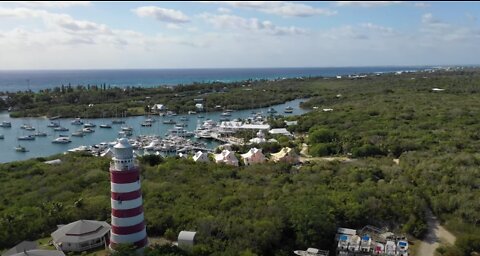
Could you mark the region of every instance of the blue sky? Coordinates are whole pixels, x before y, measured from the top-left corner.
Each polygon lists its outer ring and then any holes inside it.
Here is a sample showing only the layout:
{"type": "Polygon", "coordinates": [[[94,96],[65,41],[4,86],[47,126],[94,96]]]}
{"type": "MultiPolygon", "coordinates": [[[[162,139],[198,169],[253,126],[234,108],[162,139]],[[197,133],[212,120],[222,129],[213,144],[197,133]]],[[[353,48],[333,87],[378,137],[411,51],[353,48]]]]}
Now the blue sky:
{"type": "Polygon", "coordinates": [[[344,1],[330,2],[165,2],[85,2],[0,2],[0,69],[155,68],[264,67],[322,67],[345,66],[414,65],[444,65],[479,64],[480,48],[480,2],[409,2],[397,1],[357,2],[344,1]]]}

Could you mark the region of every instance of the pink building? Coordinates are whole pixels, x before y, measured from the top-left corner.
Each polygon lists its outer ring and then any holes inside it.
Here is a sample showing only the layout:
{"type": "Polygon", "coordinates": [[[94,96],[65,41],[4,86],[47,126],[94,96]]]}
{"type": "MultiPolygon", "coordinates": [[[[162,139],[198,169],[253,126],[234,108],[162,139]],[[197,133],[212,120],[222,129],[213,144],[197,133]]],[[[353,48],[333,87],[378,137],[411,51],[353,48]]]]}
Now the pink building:
{"type": "Polygon", "coordinates": [[[113,148],[113,156],[110,168],[111,184],[111,227],[110,248],[114,250],[116,245],[127,243],[133,244],[141,251],[147,244],[147,237],[144,217],[140,178],[140,171],[134,160],[132,147],[126,138],[121,138],[113,148]]]}

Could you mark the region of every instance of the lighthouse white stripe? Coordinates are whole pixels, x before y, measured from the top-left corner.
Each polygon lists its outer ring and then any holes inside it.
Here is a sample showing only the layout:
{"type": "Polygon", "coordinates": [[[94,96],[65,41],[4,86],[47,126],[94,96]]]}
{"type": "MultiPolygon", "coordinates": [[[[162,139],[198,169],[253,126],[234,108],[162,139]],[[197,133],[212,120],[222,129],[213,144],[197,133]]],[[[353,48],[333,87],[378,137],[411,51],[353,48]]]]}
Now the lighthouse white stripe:
{"type": "Polygon", "coordinates": [[[140,189],[140,182],[137,181],[137,182],[121,184],[113,183],[111,183],[111,190],[112,192],[121,193],[125,193],[135,191],[140,189]]]}
{"type": "Polygon", "coordinates": [[[131,209],[136,208],[142,205],[142,197],[140,196],[141,197],[132,200],[124,201],[119,201],[111,199],[111,207],[114,209],[120,210],[131,209]]]}
{"type": "Polygon", "coordinates": [[[115,243],[117,244],[120,243],[133,243],[139,241],[143,239],[147,236],[146,233],[146,229],[144,228],[143,230],[139,232],[126,235],[119,235],[112,233],[110,237],[110,240],[115,243]]]}
{"type": "Polygon", "coordinates": [[[136,216],[125,218],[120,218],[112,216],[111,218],[112,218],[111,222],[112,226],[122,227],[131,226],[135,225],[143,221],[144,221],[144,214],[142,213],[136,216]]]}

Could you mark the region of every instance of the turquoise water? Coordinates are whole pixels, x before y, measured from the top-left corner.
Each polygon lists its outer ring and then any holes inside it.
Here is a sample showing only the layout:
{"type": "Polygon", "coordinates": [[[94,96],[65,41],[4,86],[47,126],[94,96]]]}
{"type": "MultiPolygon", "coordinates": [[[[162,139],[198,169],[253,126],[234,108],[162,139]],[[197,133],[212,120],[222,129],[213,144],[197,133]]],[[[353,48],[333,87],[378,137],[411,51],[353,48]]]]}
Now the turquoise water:
{"type": "MultiPolygon", "coordinates": [[[[73,119],[57,119],[60,125],[70,129],[68,132],[56,132],[51,128],[47,127],[51,120],[43,118],[10,118],[8,112],[0,112],[0,122],[9,120],[12,124],[12,128],[4,128],[0,127],[0,134],[3,134],[5,138],[0,141],[0,162],[6,162],[29,159],[35,157],[43,157],[64,152],[69,149],[84,145],[93,145],[102,142],[108,142],[116,139],[122,125],[112,125],[112,129],[105,129],[99,128],[99,125],[105,123],[111,123],[111,119],[90,119],[82,121],[91,121],[97,125],[94,133],[87,134],[83,137],[70,137],[72,142],[68,144],[54,144],[50,142],[61,134],[69,135],[73,132],[81,128],[81,126],[70,125],[73,119]],[[18,141],[17,137],[33,133],[19,128],[24,124],[31,125],[39,131],[48,133],[48,137],[38,137],[33,141],[18,141]],[[21,145],[27,148],[29,152],[16,152],[14,148],[18,145],[21,145]]],[[[141,135],[159,135],[164,137],[168,130],[173,128],[173,125],[163,124],[164,120],[174,119],[178,122],[182,116],[188,117],[189,121],[183,122],[188,124],[187,130],[194,131],[197,125],[197,120],[205,120],[210,119],[219,121],[221,112],[210,112],[201,114],[206,118],[197,119],[198,115],[181,115],[170,117],[150,116],[157,121],[150,127],[141,127],[141,123],[148,117],[141,116],[122,118],[127,122],[124,124],[134,128],[134,136],[141,135]]],[[[287,115],[299,115],[308,111],[299,108],[299,103],[303,100],[300,99],[273,106],[278,112],[278,114],[287,115]],[[293,114],[284,114],[283,111],[287,105],[293,107],[293,114]]],[[[232,112],[231,120],[238,118],[244,119],[252,115],[251,111],[262,112],[266,116],[268,108],[258,108],[254,109],[237,111],[232,112]]]]}

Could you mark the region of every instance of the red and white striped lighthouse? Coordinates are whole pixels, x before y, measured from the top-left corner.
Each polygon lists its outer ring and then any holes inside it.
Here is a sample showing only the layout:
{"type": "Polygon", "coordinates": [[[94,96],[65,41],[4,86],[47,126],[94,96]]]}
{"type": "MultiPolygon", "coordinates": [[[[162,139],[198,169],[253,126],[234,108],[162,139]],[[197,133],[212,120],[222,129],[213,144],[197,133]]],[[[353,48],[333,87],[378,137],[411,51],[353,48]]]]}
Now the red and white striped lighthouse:
{"type": "Polygon", "coordinates": [[[113,148],[113,156],[110,168],[111,186],[111,225],[110,248],[114,250],[116,245],[121,244],[133,244],[141,251],[147,244],[147,237],[144,218],[142,194],[141,193],[140,172],[139,167],[135,164],[133,156],[133,149],[126,138],[121,138],[113,148]]]}

